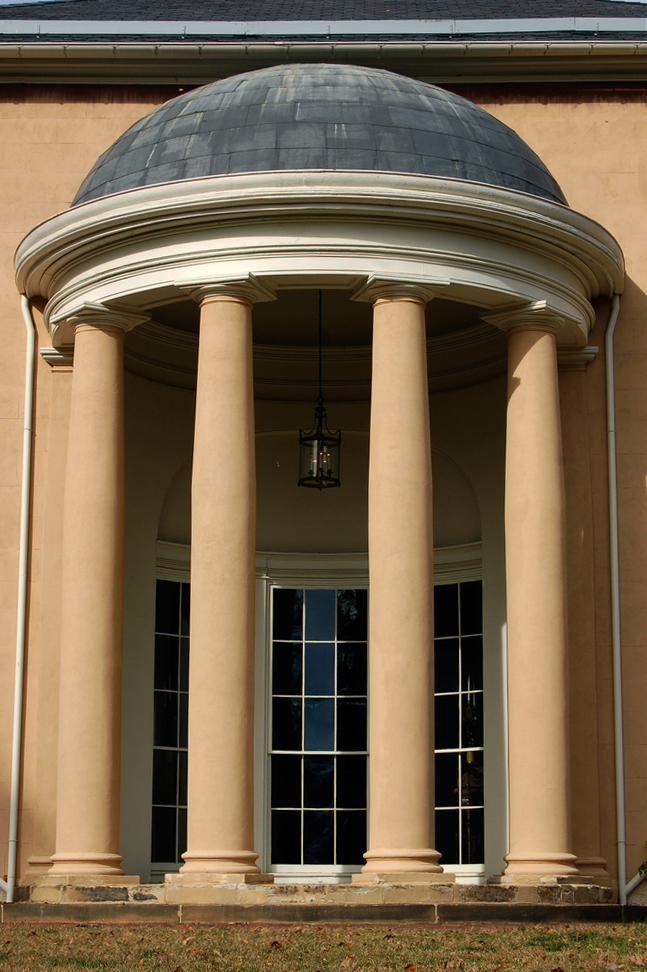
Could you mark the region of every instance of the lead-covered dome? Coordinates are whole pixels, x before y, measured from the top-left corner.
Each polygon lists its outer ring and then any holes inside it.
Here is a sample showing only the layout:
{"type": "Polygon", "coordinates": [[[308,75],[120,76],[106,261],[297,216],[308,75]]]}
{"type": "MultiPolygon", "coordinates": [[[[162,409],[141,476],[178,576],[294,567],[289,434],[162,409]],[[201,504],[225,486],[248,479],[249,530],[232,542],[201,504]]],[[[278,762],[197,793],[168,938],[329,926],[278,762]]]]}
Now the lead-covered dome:
{"type": "Polygon", "coordinates": [[[316,64],[271,67],[216,81],[167,102],[130,127],[97,161],[77,193],[73,206],[120,191],[214,175],[304,169],[372,170],[461,179],[530,193],[557,202],[566,203],[561,189],[538,157],[514,131],[473,103],[443,89],[386,71],[355,66],[316,64]]]}

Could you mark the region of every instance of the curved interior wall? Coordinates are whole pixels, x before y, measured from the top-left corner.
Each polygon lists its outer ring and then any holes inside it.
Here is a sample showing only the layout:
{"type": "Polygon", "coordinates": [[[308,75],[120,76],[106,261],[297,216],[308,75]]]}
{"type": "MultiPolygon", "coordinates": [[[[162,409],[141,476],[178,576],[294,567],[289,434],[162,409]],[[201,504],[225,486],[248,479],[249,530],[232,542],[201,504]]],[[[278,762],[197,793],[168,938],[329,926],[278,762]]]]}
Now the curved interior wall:
{"type": "MultiPolygon", "coordinates": [[[[195,395],[192,391],[174,388],[126,373],[127,537],[124,647],[121,851],[127,873],[148,877],[150,865],[150,820],[153,716],[152,707],[156,541],[186,542],[195,395]]],[[[482,540],[486,674],[486,776],[493,801],[488,811],[487,874],[500,872],[507,834],[502,660],[505,613],[503,543],[503,490],[506,378],[500,378],[470,388],[431,396],[431,434],[437,483],[435,502],[436,543],[439,547],[482,540]]],[[[258,468],[259,548],[297,552],[361,552],[366,550],[367,480],[369,404],[330,404],[330,427],[350,430],[343,442],[342,488],[321,494],[296,487],[297,436],[283,430],[311,427],[313,404],[256,402],[258,468]]]]}

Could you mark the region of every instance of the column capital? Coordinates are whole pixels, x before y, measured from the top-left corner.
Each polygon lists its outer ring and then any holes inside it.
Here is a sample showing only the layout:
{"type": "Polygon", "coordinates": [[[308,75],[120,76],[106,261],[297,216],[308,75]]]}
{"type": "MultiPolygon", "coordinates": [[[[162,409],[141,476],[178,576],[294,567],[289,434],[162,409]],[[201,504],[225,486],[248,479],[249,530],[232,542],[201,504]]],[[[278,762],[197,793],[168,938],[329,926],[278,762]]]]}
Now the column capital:
{"type": "Polygon", "coordinates": [[[599,352],[599,346],[588,346],[581,348],[560,348],[557,352],[557,357],[558,367],[561,369],[584,367],[593,361],[599,352]]]}
{"type": "Polygon", "coordinates": [[[78,327],[86,326],[119,328],[126,332],[150,319],[150,314],[137,312],[126,306],[117,304],[110,306],[95,302],[83,301],[72,310],[51,317],[49,323],[52,333],[60,328],[71,331],[72,336],[78,327]]]}
{"type": "Polygon", "coordinates": [[[450,280],[420,275],[410,275],[403,277],[393,274],[371,274],[361,285],[352,292],[351,299],[357,301],[375,303],[378,299],[387,298],[414,298],[428,303],[437,295],[437,291],[449,285],[450,280]]]}
{"type": "Polygon", "coordinates": [[[240,298],[245,299],[252,303],[277,300],[275,291],[262,282],[252,272],[241,276],[209,280],[204,282],[176,283],[177,287],[189,295],[192,299],[201,304],[212,298],[225,297],[240,298]]]}
{"type": "Polygon", "coordinates": [[[549,307],[546,300],[539,300],[507,305],[499,310],[481,315],[481,320],[491,324],[507,333],[513,329],[519,327],[529,330],[536,329],[557,331],[567,323],[567,317],[556,312],[553,308],[549,307]]]}

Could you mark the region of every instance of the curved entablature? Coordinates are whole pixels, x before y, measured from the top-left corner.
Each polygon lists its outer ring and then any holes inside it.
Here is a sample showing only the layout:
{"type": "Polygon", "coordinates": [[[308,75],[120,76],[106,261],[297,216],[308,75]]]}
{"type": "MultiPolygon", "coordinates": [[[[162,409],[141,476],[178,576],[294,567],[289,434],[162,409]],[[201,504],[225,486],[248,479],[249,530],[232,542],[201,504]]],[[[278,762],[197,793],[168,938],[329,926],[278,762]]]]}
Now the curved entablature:
{"type": "Polygon", "coordinates": [[[322,287],[359,291],[372,276],[421,283],[450,300],[462,301],[491,314],[511,305],[544,300],[562,322],[557,339],[561,346],[585,346],[593,317],[590,298],[622,291],[623,256],[613,237],[593,221],[561,205],[522,193],[462,181],[390,174],[318,171],[221,176],[175,184],[133,190],[75,207],[43,223],[25,238],[16,255],[18,288],[28,296],[48,299],[46,317],[55,347],[74,341],[67,320],[85,303],[126,306],[136,311],[185,298],[190,289],[254,275],[267,300],[276,289],[322,287]]]}

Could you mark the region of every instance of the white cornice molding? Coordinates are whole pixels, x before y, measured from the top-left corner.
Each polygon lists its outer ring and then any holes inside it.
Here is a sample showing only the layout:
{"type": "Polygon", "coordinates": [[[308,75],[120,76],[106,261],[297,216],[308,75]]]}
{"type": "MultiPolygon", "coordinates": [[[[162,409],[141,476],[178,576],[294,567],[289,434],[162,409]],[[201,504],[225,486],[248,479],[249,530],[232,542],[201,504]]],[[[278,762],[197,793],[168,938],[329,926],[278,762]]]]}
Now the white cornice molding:
{"type": "Polygon", "coordinates": [[[516,302],[549,298],[555,312],[576,321],[581,334],[570,334],[568,344],[584,343],[593,318],[589,297],[622,291],[624,266],[621,251],[614,238],[595,222],[565,206],[527,194],[464,181],[387,173],[308,170],[212,177],[138,189],[95,200],[62,213],[37,227],[21,242],[16,255],[17,281],[21,293],[49,298],[45,320],[62,318],[83,300],[136,306],[177,300],[181,292],[197,284],[253,273],[270,294],[276,286],[299,286],[300,281],[347,280],[349,289],[373,276],[443,287],[443,296],[493,309],[516,302]]]}

